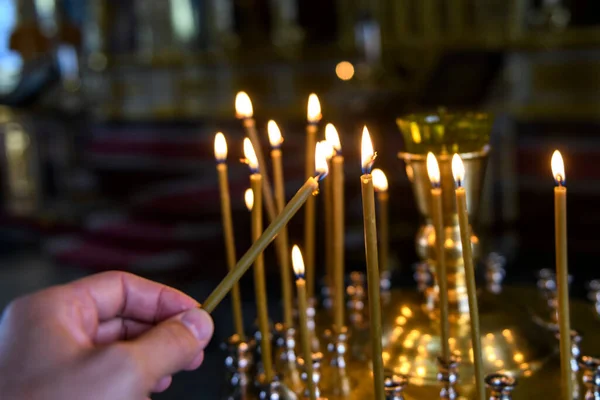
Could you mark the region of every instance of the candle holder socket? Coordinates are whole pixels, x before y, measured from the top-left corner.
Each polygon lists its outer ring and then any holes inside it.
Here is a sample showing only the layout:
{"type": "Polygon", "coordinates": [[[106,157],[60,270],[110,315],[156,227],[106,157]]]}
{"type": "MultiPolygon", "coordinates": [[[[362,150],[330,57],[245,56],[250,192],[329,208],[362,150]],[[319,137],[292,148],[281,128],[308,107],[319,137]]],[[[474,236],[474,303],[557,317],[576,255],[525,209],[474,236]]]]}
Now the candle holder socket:
{"type": "Polygon", "coordinates": [[[594,303],[594,306],[597,314],[600,315],[600,280],[595,279],[587,283],[586,286],[588,290],[588,299],[594,303]]]}
{"type": "Polygon", "coordinates": [[[347,309],[349,313],[349,319],[354,326],[361,326],[365,323],[366,317],[365,319],[366,281],[365,273],[355,271],[350,274],[349,279],[349,283],[346,289],[346,293],[348,297],[347,305],[347,309]]]}
{"type": "Polygon", "coordinates": [[[582,356],[579,361],[579,365],[583,372],[582,382],[586,388],[586,392],[584,396],[584,400],[595,400],[600,399],[600,359],[588,356],[582,356]]]}
{"type": "Polygon", "coordinates": [[[461,359],[456,355],[451,355],[447,360],[441,357],[437,357],[438,371],[437,379],[442,385],[440,392],[440,399],[454,400],[458,398],[458,393],[456,388],[459,378],[458,370],[461,359]]]}
{"type": "Polygon", "coordinates": [[[407,375],[399,374],[395,374],[389,371],[386,371],[386,375],[384,381],[384,388],[385,392],[386,400],[404,400],[404,390],[408,384],[409,380],[407,375]]]}
{"type": "Polygon", "coordinates": [[[513,376],[497,373],[493,373],[495,374],[490,374],[485,377],[485,382],[490,391],[490,395],[489,400],[512,400],[512,393],[514,389],[517,384],[517,380],[513,376]]]}
{"type": "Polygon", "coordinates": [[[493,252],[488,255],[485,262],[486,268],[485,274],[486,282],[486,288],[488,292],[495,294],[501,293],[502,289],[502,284],[504,279],[506,275],[505,264],[506,266],[506,258],[498,253],[493,252]]]}
{"type": "MultiPolygon", "coordinates": [[[[320,387],[321,375],[321,367],[323,359],[323,353],[317,352],[312,354],[312,359],[313,373],[312,379],[314,384],[315,391],[315,395],[317,399],[321,398],[321,391],[320,387]]],[[[310,397],[310,394],[307,383],[309,378],[305,368],[301,375],[301,379],[305,384],[304,397],[310,397]]],[[[308,360],[299,359],[301,367],[308,360]]]]}
{"type": "Polygon", "coordinates": [[[284,389],[279,379],[276,376],[273,381],[260,385],[258,389],[258,399],[263,400],[281,400],[285,398],[284,393],[284,389]]]}
{"type": "Polygon", "coordinates": [[[433,278],[431,272],[430,266],[425,261],[421,261],[421,262],[414,264],[414,271],[415,271],[413,276],[417,284],[417,290],[422,293],[427,291],[426,290],[431,287],[433,278]]]}
{"type": "Polygon", "coordinates": [[[235,334],[220,346],[227,352],[225,359],[225,363],[228,373],[228,384],[232,387],[246,387],[250,382],[250,377],[249,373],[251,369],[253,360],[252,351],[247,342],[241,340],[239,335],[235,334]]]}

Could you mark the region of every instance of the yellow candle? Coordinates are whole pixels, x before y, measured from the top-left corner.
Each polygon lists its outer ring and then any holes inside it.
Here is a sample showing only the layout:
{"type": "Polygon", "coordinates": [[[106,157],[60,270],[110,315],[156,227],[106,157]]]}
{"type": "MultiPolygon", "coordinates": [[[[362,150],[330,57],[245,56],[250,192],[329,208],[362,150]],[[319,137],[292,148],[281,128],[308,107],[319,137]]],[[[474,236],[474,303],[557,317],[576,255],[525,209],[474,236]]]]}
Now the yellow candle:
{"type": "MultiPolygon", "coordinates": [[[[255,296],[257,311],[259,331],[261,332],[261,357],[264,369],[265,379],[268,382],[272,381],[273,375],[269,321],[268,312],[267,295],[263,253],[261,252],[256,258],[254,262],[254,274],[255,296]]],[[[247,137],[244,141],[244,153],[251,171],[250,182],[253,196],[253,200],[252,204],[246,204],[252,213],[252,240],[255,241],[259,239],[263,232],[262,195],[262,177],[258,172],[258,163],[250,141],[247,137]]]]}
{"type": "Polygon", "coordinates": [[[573,394],[570,362],[571,358],[571,347],[569,306],[568,275],[567,238],[567,223],[566,208],[567,194],[564,163],[560,153],[557,149],[553,154],[551,162],[552,171],[556,184],[554,191],[555,215],[555,239],[556,271],[558,295],[558,309],[560,340],[561,377],[562,385],[562,398],[571,398],[573,394]]]}
{"type": "Polygon", "coordinates": [[[377,193],[379,213],[379,237],[378,241],[379,247],[379,259],[381,272],[387,271],[389,268],[389,211],[388,203],[389,205],[388,181],[384,172],[380,169],[373,169],[372,174],[374,187],[377,193]]]}
{"type": "Polygon", "coordinates": [[[286,205],[284,209],[268,227],[264,231],[258,240],[255,240],[250,248],[239,260],[234,269],[230,271],[227,275],[211,293],[201,307],[210,314],[245,273],[255,260],[264,250],[285,226],[304,204],[309,197],[318,193],[319,185],[319,180],[325,177],[328,172],[328,167],[325,155],[318,151],[315,161],[317,176],[309,178],[293,197],[286,205]]]}
{"type": "MultiPolygon", "coordinates": [[[[288,328],[293,327],[292,306],[292,284],[290,275],[288,233],[286,226],[276,238],[276,245],[280,248],[278,253],[282,284],[283,304],[283,319],[284,325],[288,328]]],[[[273,170],[276,206],[278,215],[283,210],[285,203],[285,189],[282,162],[282,154],[280,148],[283,139],[280,131],[275,121],[268,121],[268,130],[269,140],[272,148],[271,153],[271,157],[273,164],[273,170]]]]}
{"type": "Polygon", "coordinates": [[[452,170],[456,185],[455,193],[459,223],[464,265],[469,307],[471,330],[471,335],[475,373],[476,392],[478,400],[485,400],[485,389],[483,363],[480,335],[480,328],[474,266],[472,254],[471,239],[471,233],[468,216],[466,194],[464,187],[462,186],[465,173],[463,162],[458,154],[454,154],[452,161],[452,170]]]}
{"type": "Polygon", "coordinates": [[[385,400],[384,385],[384,377],[382,353],[382,334],[379,267],[378,262],[377,232],[373,181],[370,173],[375,156],[371,140],[367,129],[365,126],[362,137],[362,164],[363,174],[361,178],[365,246],[368,288],[368,298],[370,317],[370,327],[374,384],[375,400],[385,400]]]}
{"type": "Polygon", "coordinates": [[[294,244],[292,251],[292,262],[296,278],[297,295],[298,299],[299,325],[301,339],[302,351],[305,363],[305,369],[307,376],[307,387],[309,391],[311,400],[316,400],[316,392],[313,377],[313,372],[311,342],[311,336],[308,329],[307,306],[307,298],[305,278],[305,268],[301,252],[298,246],[294,244]]]}
{"type": "MultiPolygon", "coordinates": [[[[327,278],[327,284],[333,289],[334,284],[333,253],[333,237],[332,214],[332,179],[329,179],[324,182],[323,194],[324,216],[323,220],[325,227],[325,263],[327,278]]],[[[325,140],[320,143],[327,148],[327,159],[329,163],[335,152],[332,146],[325,140]]]]}
{"type": "MultiPolygon", "coordinates": [[[[314,198],[309,198],[305,206],[304,240],[306,272],[306,277],[307,293],[310,298],[314,297],[315,275],[315,226],[316,222],[315,218],[316,204],[314,198]]],[[[318,129],[318,123],[321,119],[321,109],[318,97],[314,94],[309,95],[307,115],[308,123],[306,130],[306,163],[305,176],[309,177],[314,175],[315,155],[314,151],[316,142],[316,136],[318,129]]]]}
{"type": "Polygon", "coordinates": [[[326,125],[326,139],[331,145],[335,152],[331,162],[332,163],[333,217],[332,221],[333,225],[332,236],[333,234],[333,253],[332,257],[334,277],[334,324],[336,329],[339,330],[345,325],[345,291],[344,274],[345,270],[344,249],[344,235],[345,231],[344,220],[344,159],[341,152],[341,143],[336,128],[331,124],[326,125]]]}
{"type": "Polygon", "coordinates": [[[237,118],[242,119],[245,130],[254,148],[257,157],[259,172],[263,178],[263,193],[267,212],[270,223],[276,218],[276,211],[271,187],[266,168],[267,165],[263,156],[261,145],[257,134],[255,122],[253,118],[253,108],[252,103],[246,92],[238,92],[236,96],[235,103],[236,114],[237,118]]]}
{"type": "MultiPolygon", "coordinates": [[[[226,259],[229,272],[235,267],[236,259],[234,237],[229,190],[226,159],[227,157],[227,144],[223,134],[220,132],[215,135],[214,147],[218,174],[221,203],[221,211],[226,254],[226,259]]],[[[245,340],[240,292],[239,285],[235,284],[232,289],[231,296],[233,321],[235,330],[241,340],[245,340]]]]}
{"type": "Polygon", "coordinates": [[[431,195],[431,211],[436,234],[437,268],[437,277],[439,292],[440,316],[440,323],[442,356],[445,360],[449,360],[450,352],[449,345],[448,296],[444,241],[445,236],[444,231],[442,205],[442,193],[440,185],[440,172],[438,163],[434,155],[430,152],[427,157],[427,168],[430,180],[432,184],[431,195]]]}

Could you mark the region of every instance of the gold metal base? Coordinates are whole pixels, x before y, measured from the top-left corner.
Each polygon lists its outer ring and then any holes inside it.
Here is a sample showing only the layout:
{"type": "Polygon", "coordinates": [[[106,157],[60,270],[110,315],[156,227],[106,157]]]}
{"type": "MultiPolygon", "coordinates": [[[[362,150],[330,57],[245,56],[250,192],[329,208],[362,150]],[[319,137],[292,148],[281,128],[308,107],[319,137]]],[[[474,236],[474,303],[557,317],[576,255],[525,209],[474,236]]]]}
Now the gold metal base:
{"type": "MultiPolygon", "coordinates": [[[[517,400],[535,398],[558,399],[559,365],[556,340],[553,333],[544,325],[544,321],[549,321],[550,313],[543,299],[534,287],[505,287],[500,295],[482,293],[480,299],[481,324],[486,373],[507,372],[518,376],[519,382],[513,398],[517,400]]],[[[438,369],[435,360],[440,351],[439,328],[437,318],[424,308],[422,295],[415,291],[394,289],[387,303],[383,305],[384,325],[384,360],[387,368],[409,375],[411,381],[405,391],[407,399],[438,399],[440,386],[436,379],[438,369]]],[[[324,396],[330,399],[364,399],[373,397],[372,373],[370,366],[368,326],[351,327],[351,337],[349,343],[348,366],[343,377],[336,367],[324,365],[322,369],[321,388],[324,396]],[[345,392],[339,388],[346,387],[345,392]]],[[[473,385],[473,367],[469,355],[470,343],[468,321],[463,314],[455,314],[451,323],[454,349],[462,354],[458,389],[461,396],[472,399],[473,385]]],[[[600,322],[591,305],[580,301],[572,301],[572,327],[583,332],[582,354],[600,355],[600,322]]],[[[318,332],[330,327],[330,317],[325,310],[317,315],[318,332]]]]}

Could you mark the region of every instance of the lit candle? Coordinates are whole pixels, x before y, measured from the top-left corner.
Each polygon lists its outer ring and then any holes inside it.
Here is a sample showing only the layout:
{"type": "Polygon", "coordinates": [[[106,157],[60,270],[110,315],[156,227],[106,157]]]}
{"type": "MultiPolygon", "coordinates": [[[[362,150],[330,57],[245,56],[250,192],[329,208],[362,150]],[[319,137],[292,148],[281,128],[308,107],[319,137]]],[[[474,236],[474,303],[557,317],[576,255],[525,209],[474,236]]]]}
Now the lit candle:
{"type": "Polygon", "coordinates": [[[257,157],[259,170],[257,171],[263,176],[263,193],[265,201],[265,205],[270,223],[276,218],[276,212],[270,183],[266,169],[266,165],[262,152],[260,141],[257,134],[255,121],[253,118],[253,108],[252,103],[247,93],[242,91],[237,93],[235,100],[236,117],[242,120],[247,135],[250,139],[255,151],[257,157]]]}
{"type": "Polygon", "coordinates": [[[562,398],[571,398],[572,394],[572,389],[571,368],[570,364],[571,356],[571,349],[568,280],[567,234],[566,198],[567,194],[564,163],[560,152],[557,149],[553,154],[551,161],[551,166],[556,185],[554,189],[555,219],[555,240],[556,272],[558,295],[558,309],[560,341],[561,377],[563,394],[562,398]]]}
{"type": "MultiPolygon", "coordinates": [[[[282,285],[283,303],[283,322],[287,329],[293,327],[292,306],[292,291],[289,261],[289,248],[287,227],[285,227],[276,238],[276,244],[279,248],[278,255],[280,259],[280,268],[282,285]]],[[[269,140],[272,148],[271,153],[271,157],[273,164],[273,171],[276,207],[278,215],[283,210],[285,203],[285,189],[282,162],[282,153],[280,147],[283,140],[280,130],[274,120],[272,120],[268,122],[268,130],[269,140]]]]}
{"type": "MultiPolygon", "coordinates": [[[[227,157],[227,144],[224,136],[220,131],[215,135],[214,147],[215,157],[217,162],[217,166],[221,203],[221,212],[226,254],[226,260],[229,272],[235,267],[236,259],[234,237],[231,208],[226,159],[227,157]]],[[[237,284],[233,286],[231,294],[232,312],[235,331],[239,335],[241,340],[245,340],[242,312],[241,299],[239,287],[237,284]]]]}
{"type": "Polygon", "coordinates": [[[292,251],[292,263],[296,277],[296,283],[298,303],[299,321],[300,334],[301,338],[302,351],[304,359],[305,370],[307,377],[306,381],[311,400],[316,400],[316,394],[313,376],[312,354],[311,345],[311,335],[308,328],[307,307],[307,298],[305,276],[305,268],[301,252],[298,246],[294,244],[292,251]]]}
{"type": "Polygon", "coordinates": [[[466,192],[463,184],[465,173],[464,165],[461,158],[458,154],[454,154],[452,161],[452,170],[456,186],[455,193],[459,223],[466,282],[471,326],[471,335],[475,373],[475,378],[477,399],[481,400],[485,400],[485,389],[483,363],[480,335],[480,327],[477,298],[474,266],[472,254],[471,237],[471,231],[469,223],[467,207],[466,192]]]}
{"type": "Polygon", "coordinates": [[[388,180],[384,172],[380,169],[374,169],[372,172],[373,183],[377,196],[379,208],[379,236],[378,240],[379,246],[379,251],[380,269],[382,273],[389,269],[389,208],[388,180]]]}
{"type": "Polygon", "coordinates": [[[382,352],[382,336],[381,332],[382,326],[381,319],[380,286],[378,258],[376,216],[375,211],[374,189],[371,171],[375,156],[368,130],[365,125],[362,136],[362,171],[361,182],[363,209],[365,248],[368,286],[368,298],[370,317],[370,327],[372,354],[375,400],[384,400],[384,378],[382,352]]]}
{"type": "MultiPolygon", "coordinates": [[[[307,291],[309,298],[314,297],[315,275],[315,212],[316,204],[314,198],[309,198],[305,206],[304,240],[306,273],[307,291]]],[[[308,122],[306,130],[306,162],[305,177],[314,176],[315,154],[312,149],[315,149],[318,124],[321,119],[321,109],[318,97],[314,94],[311,94],[308,99],[307,118],[308,122]]]]}
{"type": "MultiPolygon", "coordinates": [[[[324,182],[324,186],[322,190],[323,194],[324,212],[325,238],[325,262],[328,285],[333,289],[334,283],[333,260],[333,237],[332,214],[332,179],[329,179],[324,182]]],[[[327,140],[323,140],[319,143],[327,149],[327,161],[330,162],[335,153],[335,151],[331,145],[327,140]]]]}
{"type": "Polygon", "coordinates": [[[316,172],[315,176],[309,178],[286,205],[283,210],[265,230],[258,240],[255,240],[250,248],[239,260],[234,269],[230,271],[227,275],[210,294],[201,306],[205,310],[211,314],[214,310],[227,294],[240,279],[250,267],[254,261],[266,248],[305,203],[309,197],[318,194],[319,185],[319,181],[327,175],[328,171],[328,167],[325,154],[317,151],[315,160],[316,172]]]}
{"type": "Polygon", "coordinates": [[[442,355],[443,359],[447,361],[450,357],[449,340],[448,299],[447,278],[445,258],[443,214],[442,209],[442,193],[440,183],[440,172],[438,163],[433,153],[429,152],[427,156],[427,170],[432,185],[431,192],[431,212],[435,229],[437,260],[437,277],[439,293],[440,315],[440,323],[442,355]]]}
{"type": "Polygon", "coordinates": [[[345,296],[344,271],[345,273],[344,246],[345,227],[344,224],[344,158],[342,154],[341,142],[337,131],[332,124],[327,124],[325,132],[326,139],[331,145],[335,152],[331,162],[332,168],[332,192],[333,216],[332,221],[333,227],[332,231],[333,239],[333,253],[332,257],[334,277],[334,324],[336,329],[340,330],[345,324],[344,316],[345,310],[345,304],[344,300],[345,296]]]}
{"type": "MultiPolygon", "coordinates": [[[[259,330],[261,333],[261,355],[266,381],[269,382],[274,378],[272,365],[271,346],[268,311],[266,284],[264,266],[264,258],[261,252],[256,258],[254,262],[254,273],[255,295],[258,319],[259,330]]],[[[244,142],[244,154],[251,172],[250,182],[253,195],[252,204],[246,204],[252,213],[252,241],[258,240],[263,232],[262,193],[262,177],[258,170],[258,161],[252,145],[249,139],[245,137],[244,142]]]]}

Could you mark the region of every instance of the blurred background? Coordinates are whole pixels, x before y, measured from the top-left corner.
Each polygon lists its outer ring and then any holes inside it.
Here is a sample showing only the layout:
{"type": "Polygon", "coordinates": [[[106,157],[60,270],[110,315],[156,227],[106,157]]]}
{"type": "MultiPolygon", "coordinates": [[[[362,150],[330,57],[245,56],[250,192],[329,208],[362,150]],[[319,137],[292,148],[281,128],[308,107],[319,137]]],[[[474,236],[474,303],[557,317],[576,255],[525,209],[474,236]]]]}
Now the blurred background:
{"type": "MultiPolygon", "coordinates": [[[[584,281],[596,277],[594,265],[600,254],[600,209],[600,168],[596,162],[600,154],[600,2],[593,0],[23,0],[0,0],[0,297],[0,310],[14,297],[39,288],[103,270],[116,269],[130,271],[174,285],[202,300],[226,272],[213,148],[214,132],[223,131],[228,139],[231,192],[239,257],[250,244],[250,222],[242,196],[248,185],[248,168],[237,161],[242,155],[243,126],[235,119],[234,98],[239,89],[248,92],[254,104],[255,116],[267,152],[266,120],[275,118],[282,130],[287,193],[290,197],[302,183],[307,94],[319,94],[325,121],[337,125],[346,159],[347,236],[348,270],[363,267],[362,221],[359,183],[359,132],[367,123],[379,154],[377,166],[385,170],[390,181],[392,241],[399,282],[412,286],[412,264],[417,260],[413,242],[419,219],[403,164],[396,156],[404,145],[395,120],[400,116],[444,106],[450,109],[486,111],[495,114],[490,160],[478,223],[486,251],[499,251],[509,259],[509,279],[534,282],[536,269],[553,266],[553,208],[550,154],[559,147],[565,159],[569,190],[569,243],[575,295],[585,291],[584,281]]],[[[160,398],[192,398],[192,394],[217,394],[221,368],[205,368],[203,373],[187,374],[160,398]]],[[[233,332],[226,303],[217,310],[217,339],[233,332]]],[[[292,241],[302,241],[301,214],[290,223],[292,241]]],[[[252,291],[243,293],[248,314],[253,315],[252,291]]],[[[272,248],[266,253],[270,271],[277,272],[272,248]]],[[[206,360],[221,367],[221,357],[215,349],[206,360]]],[[[268,291],[276,296],[279,282],[275,278],[268,291]]]]}

